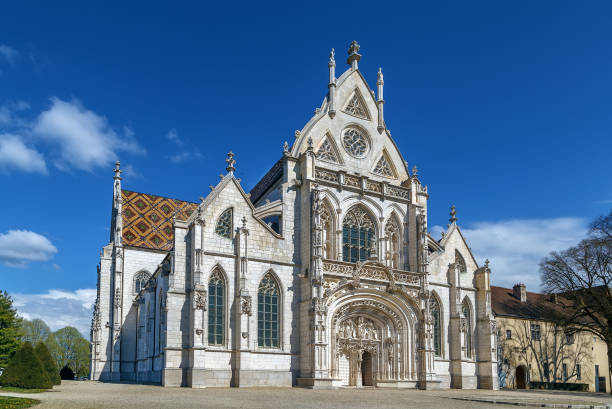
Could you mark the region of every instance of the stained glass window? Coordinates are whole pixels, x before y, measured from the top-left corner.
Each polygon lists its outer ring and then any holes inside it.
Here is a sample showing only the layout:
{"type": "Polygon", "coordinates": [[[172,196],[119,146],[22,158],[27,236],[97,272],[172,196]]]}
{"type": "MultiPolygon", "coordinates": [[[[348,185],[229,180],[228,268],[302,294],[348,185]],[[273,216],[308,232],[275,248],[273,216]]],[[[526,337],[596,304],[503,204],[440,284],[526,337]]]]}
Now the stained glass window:
{"type": "Polygon", "coordinates": [[[343,224],[343,260],[350,262],[364,261],[369,258],[374,244],[374,223],[368,212],[358,205],[350,209],[344,219],[343,224]]]}
{"type": "Polygon", "coordinates": [[[441,317],[440,306],[437,298],[433,294],[430,298],[430,311],[433,321],[433,338],[434,350],[435,356],[442,356],[442,352],[441,321],[441,317]]]}
{"type": "Polygon", "coordinates": [[[209,345],[222,345],[224,342],[224,311],[225,285],[222,273],[216,269],[212,273],[209,281],[208,294],[208,341],[209,345]]]}
{"type": "Polygon", "coordinates": [[[279,348],[279,288],[277,283],[271,273],[267,273],[260,283],[258,290],[258,344],[260,347],[279,348]]]}
{"type": "Polygon", "coordinates": [[[344,111],[352,115],[365,119],[369,119],[368,113],[363,101],[358,93],[359,92],[355,92],[347,104],[344,111]]]}
{"type": "Polygon", "coordinates": [[[219,235],[226,238],[232,238],[233,224],[233,209],[229,208],[222,213],[219,218],[216,225],[215,232],[219,235]]]}
{"type": "Polygon", "coordinates": [[[344,147],[348,153],[355,157],[359,158],[364,156],[367,152],[369,148],[368,142],[365,136],[357,129],[353,128],[349,128],[344,131],[342,142],[344,147]]]}

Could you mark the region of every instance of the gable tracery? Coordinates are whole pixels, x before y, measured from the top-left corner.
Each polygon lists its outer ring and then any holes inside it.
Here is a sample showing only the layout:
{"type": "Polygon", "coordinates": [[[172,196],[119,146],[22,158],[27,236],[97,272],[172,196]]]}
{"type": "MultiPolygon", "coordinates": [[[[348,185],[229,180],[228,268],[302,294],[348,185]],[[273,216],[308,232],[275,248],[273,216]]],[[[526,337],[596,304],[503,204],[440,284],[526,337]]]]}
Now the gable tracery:
{"type": "Polygon", "coordinates": [[[215,233],[223,237],[231,239],[232,238],[233,222],[233,209],[229,208],[222,213],[219,218],[216,225],[215,229],[215,233]]]}
{"type": "Polygon", "coordinates": [[[326,135],[323,142],[320,146],[316,153],[317,159],[323,160],[334,163],[341,163],[338,155],[330,140],[328,135],[326,135]]]}
{"type": "Polygon", "coordinates": [[[344,110],[348,114],[361,118],[369,120],[370,119],[368,111],[362,98],[358,90],[355,90],[352,96],[349,100],[344,110]]]}
{"type": "Polygon", "coordinates": [[[393,178],[395,177],[395,174],[387,156],[384,152],[376,164],[375,168],[374,168],[373,172],[382,176],[393,178]]]}
{"type": "Polygon", "coordinates": [[[462,272],[466,272],[467,270],[466,264],[465,260],[461,254],[458,250],[455,250],[455,262],[457,270],[457,271],[462,272]]]}

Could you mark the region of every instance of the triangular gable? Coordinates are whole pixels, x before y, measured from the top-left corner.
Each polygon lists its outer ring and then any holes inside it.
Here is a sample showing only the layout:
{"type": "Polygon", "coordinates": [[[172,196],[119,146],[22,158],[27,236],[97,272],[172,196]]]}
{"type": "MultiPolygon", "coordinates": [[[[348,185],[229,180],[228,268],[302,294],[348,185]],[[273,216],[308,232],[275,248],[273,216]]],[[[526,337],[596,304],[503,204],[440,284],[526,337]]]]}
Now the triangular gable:
{"type": "Polygon", "coordinates": [[[317,159],[339,164],[342,163],[340,154],[335,143],[331,137],[328,131],[324,137],[319,147],[316,152],[317,159]]]}
{"type": "Polygon", "coordinates": [[[452,234],[456,231],[459,235],[464,244],[465,248],[466,248],[469,255],[476,266],[479,266],[474,256],[458,225],[453,222],[448,229],[446,233],[440,242],[440,245],[445,248],[448,241],[452,234]]]}
{"type": "Polygon", "coordinates": [[[355,89],[352,94],[348,99],[343,111],[349,114],[359,118],[370,120],[371,117],[364,100],[358,88],[355,89]]]}
{"type": "Polygon", "coordinates": [[[385,148],[383,151],[374,168],[372,171],[375,174],[390,178],[397,178],[397,174],[394,167],[392,162],[385,148]]]}

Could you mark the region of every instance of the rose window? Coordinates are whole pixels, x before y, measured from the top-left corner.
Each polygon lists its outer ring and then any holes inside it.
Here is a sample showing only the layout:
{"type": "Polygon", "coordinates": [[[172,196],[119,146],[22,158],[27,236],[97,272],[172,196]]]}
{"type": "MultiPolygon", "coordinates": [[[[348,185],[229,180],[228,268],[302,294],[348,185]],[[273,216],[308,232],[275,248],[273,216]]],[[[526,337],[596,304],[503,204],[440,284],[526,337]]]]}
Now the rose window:
{"type": "Polygon", "coordinates": [[[354,128],[348,128],[344,133],[342,141],[344,147],[348,153],[355,157],[363,157],[367,152],[369,147],[367,139],[360,131],[354,128]]]}

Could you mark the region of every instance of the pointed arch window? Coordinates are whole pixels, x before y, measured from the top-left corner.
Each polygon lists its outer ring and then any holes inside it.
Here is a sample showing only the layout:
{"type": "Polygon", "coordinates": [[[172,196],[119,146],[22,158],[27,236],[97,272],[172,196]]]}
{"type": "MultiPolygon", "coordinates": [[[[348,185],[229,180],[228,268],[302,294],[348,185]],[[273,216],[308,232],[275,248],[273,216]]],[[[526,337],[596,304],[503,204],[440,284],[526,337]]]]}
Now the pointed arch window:
{"type": "Polygon", "coordinates": [[[455,250],[455,263],[458,271],[461,272],[466,272],[467,270],[466,264],[465,260],[461,254],[458,250],[455,250]]]}
{"type": "Polygon", "coordinates": [[[472,358],[472,324],[471,311],[469,303],[467,299],[464,299],[462,306],[462,313],[464,322],[463,323],[463,327],[465,338],[465,356],[468,358],[472,358]]]}
{"type": "Polygon", "coordinates": [[[385,226],[386,246],[386,257],[388,264],[391,268],[398,269],[400,264],[400,239],[401,237],[399,224],[395,216],[393,214],[388,221],[385,226]]]}
{"type": "Polygon", "coordinates": [[[441,311],[439,302],[436,296],[432,294],[430,298],[430,313],[432,318],[433,324],[433,344],[435,356],[442,356],[442,336],[441,332],[442,328],[441,317],[441,311]]]}
{"type": "Polygon", "coordinates": [[[145,288],[146,284],[152,275],[146,271],[143,270],[136,273],[134,277],[133,290],[134,294],[138,294],[141,290],[141,289],[145,288]]]}
{"type": "Polygon", "coordinates": [[[215,229],[216,234],[226,238],[231,239],[232,238],[233,224],[233,210],[234,209],[230,208],[226,210],[219,216],[215,229]]]}
{"type": "Polygon", "coordinates": [[[258,343],[259,347],[278,348],[280,344],[279,339],[279,301],[280,293],[278,284],[272,274],[268,272],[260,282],[258,290],[258,343]]]}
{"type": "Polygon", "coordinates": [[[338,163],[340,162],[337,155],[336,151],[332,145],[330,141],[328,136],[326,136],[323,142],[320,146],[316,153],[317,159],[323,160],[334,163],[338,163]]]}
{"type": "Polygon", "coordinates": [[[225,292],[225,283],[223,275],[217,267],[211,274],[209,281],[208,292],[208,345],[224,345],[224,340],[225,292]]]}
{"type": "Polygon", "coordinates": [[[323,235],[322,239],[323,247],[323,258],[329,259],[333,259],[333,220],[331,210],[325,203],[321,208],[320,220],[323,231],[322,230],[323,235]]]}
{"type": "Polygon", "coordinates": [[[370,215],[360,204],[350,209],[345,216],[343,223],[343,261],[351,262],[364,261],[370,257],[374,245],[374,221],[370,215]]]}

